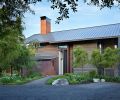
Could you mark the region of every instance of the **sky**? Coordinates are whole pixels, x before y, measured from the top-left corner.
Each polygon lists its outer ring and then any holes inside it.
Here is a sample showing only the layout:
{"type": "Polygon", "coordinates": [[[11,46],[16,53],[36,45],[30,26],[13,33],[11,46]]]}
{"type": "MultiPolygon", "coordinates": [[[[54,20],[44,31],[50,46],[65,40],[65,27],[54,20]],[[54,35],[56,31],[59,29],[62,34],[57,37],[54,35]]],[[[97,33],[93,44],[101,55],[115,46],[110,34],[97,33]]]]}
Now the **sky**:
{"type": "Polygon", "coordinates": [[[25,18],[23,19],[24,23],[25,30],[24,28],[23,34],[27,37],[31,36],[31,35],[40,33],[40,17],[42,16],[46,16],[51,19],[51,30],[52,32],[57,31],[67,30],[72,29],[82,28],[96,26],[111,24],[120,23],[120,8],[116,7],[108,8],[103,8],[101,11],[100,8],[92,5],[88,5],[82,2],[79,2],[79,4],[77,8],[78,11],[75,13],[74,14],[71,10],[69,16],[70,17],[69,19],[65,19],[58,24],[55,23],[57,17],[59,16],[58,11],[59,10],[54,10],[50,8],[51,4],[50,2],[44,1],[46,2],[41,2],[34,5],[35,4],[30,5],[31,9],[35,11],[35,15],[30,13],[29,12],[25,13],[25,18]]]}

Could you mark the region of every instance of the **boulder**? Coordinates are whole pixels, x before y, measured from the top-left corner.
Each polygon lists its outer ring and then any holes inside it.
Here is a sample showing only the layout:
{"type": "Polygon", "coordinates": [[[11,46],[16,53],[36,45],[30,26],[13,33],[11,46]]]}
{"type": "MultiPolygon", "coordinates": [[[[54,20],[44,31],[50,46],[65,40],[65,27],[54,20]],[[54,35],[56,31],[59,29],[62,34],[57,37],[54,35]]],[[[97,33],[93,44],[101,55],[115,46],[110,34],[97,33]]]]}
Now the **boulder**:
{"type": "Polygon", "coordinates": [[[96,78],[93,78],[93,82],[96,82],[94,83],[100,82],[100,79],[96,78]]]}
{"type": "Polygon", "coordinates": [[[58,86],[61,85],[69,85],[69,83],[67,79],[60,78],[62,79],[58,79],[54,81],[53,81],[52,85],[58,86]]]}
{"type": "Polygon", "coordinates": [[[105,82],[105,79],[101,79],[101,82],[105,82]]]}

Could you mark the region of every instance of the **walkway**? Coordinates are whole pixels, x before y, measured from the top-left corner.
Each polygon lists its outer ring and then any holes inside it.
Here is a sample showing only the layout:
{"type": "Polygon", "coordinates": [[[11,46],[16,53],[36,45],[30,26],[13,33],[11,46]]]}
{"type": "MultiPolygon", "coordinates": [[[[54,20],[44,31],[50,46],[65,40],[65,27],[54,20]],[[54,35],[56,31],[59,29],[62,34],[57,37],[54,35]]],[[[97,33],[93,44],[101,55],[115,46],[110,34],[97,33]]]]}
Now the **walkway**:
{"type": "MultiPolygon", "coordinates": [[[[22,85],[12,86],[0,86],[0,100],[120,100],[120,84],[114,83],[97,83],[85,84],[75,85],[69,86],[71,85],[65,86],[59,86],[41,85],[32,85],[37,83],[41,84],[43,82],[35,81],[30,84],[29,82],[29,86],[22,85]]],[[[48,79],[47,78],[44,78],[43,81],[44,84],[44,80],[48,79]]]]}
{"type": "Polygon", "coordinates": [[[45,85],[46,81],[51,78],[55,76],[47,76],[47,77],[36,80],[33,81],[26,84],[24,84],[28,86],[33,85],[45,85]]]}

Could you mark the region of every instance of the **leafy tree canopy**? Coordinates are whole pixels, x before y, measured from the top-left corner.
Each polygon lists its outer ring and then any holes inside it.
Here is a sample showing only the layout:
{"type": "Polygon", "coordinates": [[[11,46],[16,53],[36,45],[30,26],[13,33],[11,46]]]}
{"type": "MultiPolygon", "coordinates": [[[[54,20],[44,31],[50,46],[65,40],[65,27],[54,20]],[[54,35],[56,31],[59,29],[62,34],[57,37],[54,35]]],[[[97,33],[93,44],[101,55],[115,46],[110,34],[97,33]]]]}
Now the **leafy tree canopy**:
{"type": "MultiPolygon", "coordinates": [[[[30,9],[29,4],[30,4],[43,1],[44,0],[1,0],[0,3],[1,10],[2,8],[4,13],[5,11],[5,13],[1,15],[3,16],[8,20],[14,17],[23,16],[23,14],[27,11],[34,12],[30,9]]],[[[71,11],[76,12],[77,10],[77,8],[79,0],[46,0],[46,2],[48,1],[52,4],[51,8],[54,9],[58,9],[59,11],[60,16],[58,17],[56,22],[58,23],[65,18],[69,18],[69,10],[73,10],[71,11]]],[[[110,8],[115,5],[119,7],[120,7],[120,0],[83,0],[83,1],[88,3],[89,4],[93,5],[98,6],[101,8],[108,7],[110,8]]]]}
{"type": "Polygon", "coordinates": [[[82,67],[87,63],[88,59],[88,55],[86,51],[82,48],[79,46],[75,48],[74,47],[73,54],[74,58],[74,62],[72,63],[74,63],[74,67],[82,67]]]}
{"type": "Polygon", "coordinates": [[[102,60],[101,64],[105,67],[113,67],[117,62],[117,57],[118,57],[114,49],[112,49],[108,47],[104,50],[104,53],[102,55],[102,60]]]}
{"type": "Polygon", "coordinates": [[[93,50],[91,57],[91,63],[97,67],[100,67],[102,59],[102,56],[99,49],[94,49],[96,50],[93,50]]]}

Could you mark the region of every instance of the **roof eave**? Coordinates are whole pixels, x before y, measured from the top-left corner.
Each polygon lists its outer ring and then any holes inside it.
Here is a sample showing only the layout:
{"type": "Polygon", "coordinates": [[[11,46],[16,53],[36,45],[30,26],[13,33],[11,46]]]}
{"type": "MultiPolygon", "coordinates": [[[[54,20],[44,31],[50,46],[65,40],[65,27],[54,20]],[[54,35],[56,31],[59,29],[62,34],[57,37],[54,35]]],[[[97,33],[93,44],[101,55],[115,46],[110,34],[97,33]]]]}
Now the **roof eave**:
{"type": "Polygon", "coordinates": [[[63,41],[51,42],[50,41],[51,44],[58,43],[71,42],[84,41],[90,40],[94,40],[105,39],[114,38],[118,38],[120,36],[112,36],[108,37],[105,37],[93,38],[80,39],[71,40],[63,41]]]}

